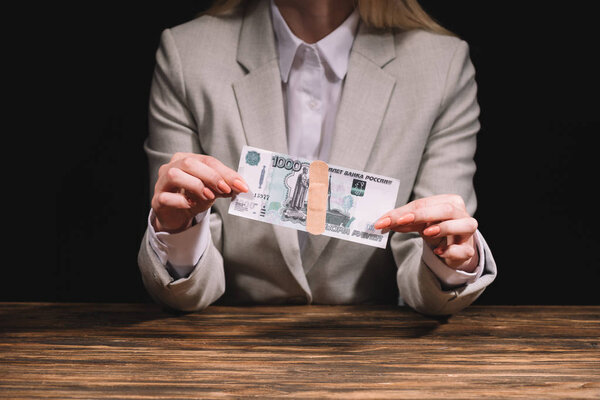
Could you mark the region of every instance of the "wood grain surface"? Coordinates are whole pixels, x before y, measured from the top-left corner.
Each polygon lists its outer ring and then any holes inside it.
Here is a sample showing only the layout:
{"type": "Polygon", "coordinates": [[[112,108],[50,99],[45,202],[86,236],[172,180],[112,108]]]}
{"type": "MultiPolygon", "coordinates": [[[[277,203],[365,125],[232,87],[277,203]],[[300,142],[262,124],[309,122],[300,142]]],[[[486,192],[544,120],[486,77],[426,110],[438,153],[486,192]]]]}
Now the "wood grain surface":
{"type": "Polygon", "coordinates": [[[367,399],[371,398],[544,399],[600,399],[600,306],[533,306],[527,307],[473,306],[448,319],[431,319],[404,308],[381,306],[309,306],[211,307],[199,313],[175,315],[150,304],[0,303],[0,399],[100,399],[313,398],[367,399]]]}

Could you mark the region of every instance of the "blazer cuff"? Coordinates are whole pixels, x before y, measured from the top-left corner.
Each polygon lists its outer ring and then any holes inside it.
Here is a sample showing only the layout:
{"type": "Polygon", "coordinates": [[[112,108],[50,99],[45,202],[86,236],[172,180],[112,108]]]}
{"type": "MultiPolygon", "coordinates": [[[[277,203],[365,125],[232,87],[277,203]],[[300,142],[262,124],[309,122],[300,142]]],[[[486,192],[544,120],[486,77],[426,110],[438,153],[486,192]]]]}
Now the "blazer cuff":
{"type": "Polygon", "coordinates": [[[155,232],[152,222],[155,217],[154,211],[151,208],[148,219],[148,239],[151,247],[161,262],[176,279],[188,276],[192,271],[206,250],[209,243],[210,235],[210,217],[209,219],[210,209],[196,215],[194,225],[186,230],[175,234],[171,234],[166,232],[155,232]]]}
{"type": "Polygon", "coordinates": [[[423,243],[423,249],[422,260],[440,281],[445,289],[455,288],[463,285],[472,283],[481,277],[484,269],[485,261],[485,253],[478,229],[474,234],[475,244],[478,254],[478,264],[475,270],[471,273],[450,268],[438,257],[434,254],[432,250],[427,244],[423,243]]]}

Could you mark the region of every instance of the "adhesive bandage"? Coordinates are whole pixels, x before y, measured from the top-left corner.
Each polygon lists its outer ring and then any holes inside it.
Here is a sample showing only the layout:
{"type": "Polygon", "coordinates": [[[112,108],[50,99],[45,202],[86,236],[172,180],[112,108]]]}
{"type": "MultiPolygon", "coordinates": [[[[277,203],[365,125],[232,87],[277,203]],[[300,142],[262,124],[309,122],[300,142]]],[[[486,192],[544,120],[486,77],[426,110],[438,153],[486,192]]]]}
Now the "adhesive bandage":
{"type": "Polygon", "coordinates": [[[322,234],[325,230],[327,205],[328,185],[328,164],[322,161],[318,160],[311,162],[309,170],[309,181],[306,224],[306,228],[309,233],[316,235],[322,234]]]}

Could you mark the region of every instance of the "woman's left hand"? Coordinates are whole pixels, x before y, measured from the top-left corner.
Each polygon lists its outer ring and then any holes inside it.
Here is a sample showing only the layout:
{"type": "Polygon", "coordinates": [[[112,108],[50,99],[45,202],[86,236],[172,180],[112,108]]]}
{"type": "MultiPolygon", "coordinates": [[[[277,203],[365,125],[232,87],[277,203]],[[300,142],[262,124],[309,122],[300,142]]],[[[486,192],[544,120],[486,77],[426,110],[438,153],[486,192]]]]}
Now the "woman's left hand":
{"type": "Polygon", "coordinates": [[[384,229],[399,232],[418,232],[426,243],[433,251],[440,258],[451,268],[471,272],[476,268],[477,264],[473,258],[477,254],[474,244],[474,235],[478,226],[477,220],[471,217],[466,210],[465,204],[461,196],[450,194],[444,194],[418,199],[396,209],[390,211],[383,215],[375,224],[375,229],[384,229]]]}

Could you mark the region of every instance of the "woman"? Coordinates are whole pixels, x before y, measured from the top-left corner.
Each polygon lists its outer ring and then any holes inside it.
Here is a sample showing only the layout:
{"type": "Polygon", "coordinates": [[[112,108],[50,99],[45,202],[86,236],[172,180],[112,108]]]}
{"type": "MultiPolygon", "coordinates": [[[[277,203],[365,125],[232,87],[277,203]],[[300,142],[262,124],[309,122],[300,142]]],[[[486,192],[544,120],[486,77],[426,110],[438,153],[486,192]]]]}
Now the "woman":
{"type": "Polygon", "coordinates": [[[145,145],[154,187],[148,228],[140,249],[138,261],[145,286],[156,301],[178,310],[200,310],[218,300],[223,303],[313,303],[336,304],[386,302],[403,302],[425,314],[452,314],[471,304],[496,277],[496,265],[473,217],[476,201],[472,183],[479,110],[476,99],[476,85],[466,43],[441,28],[412,0],[376,0],[355,2],[351,0],[276,0],[242,1],[222,1],[202,17],[162,32],[150,100],[150,133],[145,145]],[[396,208],[381,216],[374,227],[393,231],[387,249],[379,249],[232,216],[227,213],[230,196],[249,189],[235,169],[244,144],[400,179],[396,208]]]}

